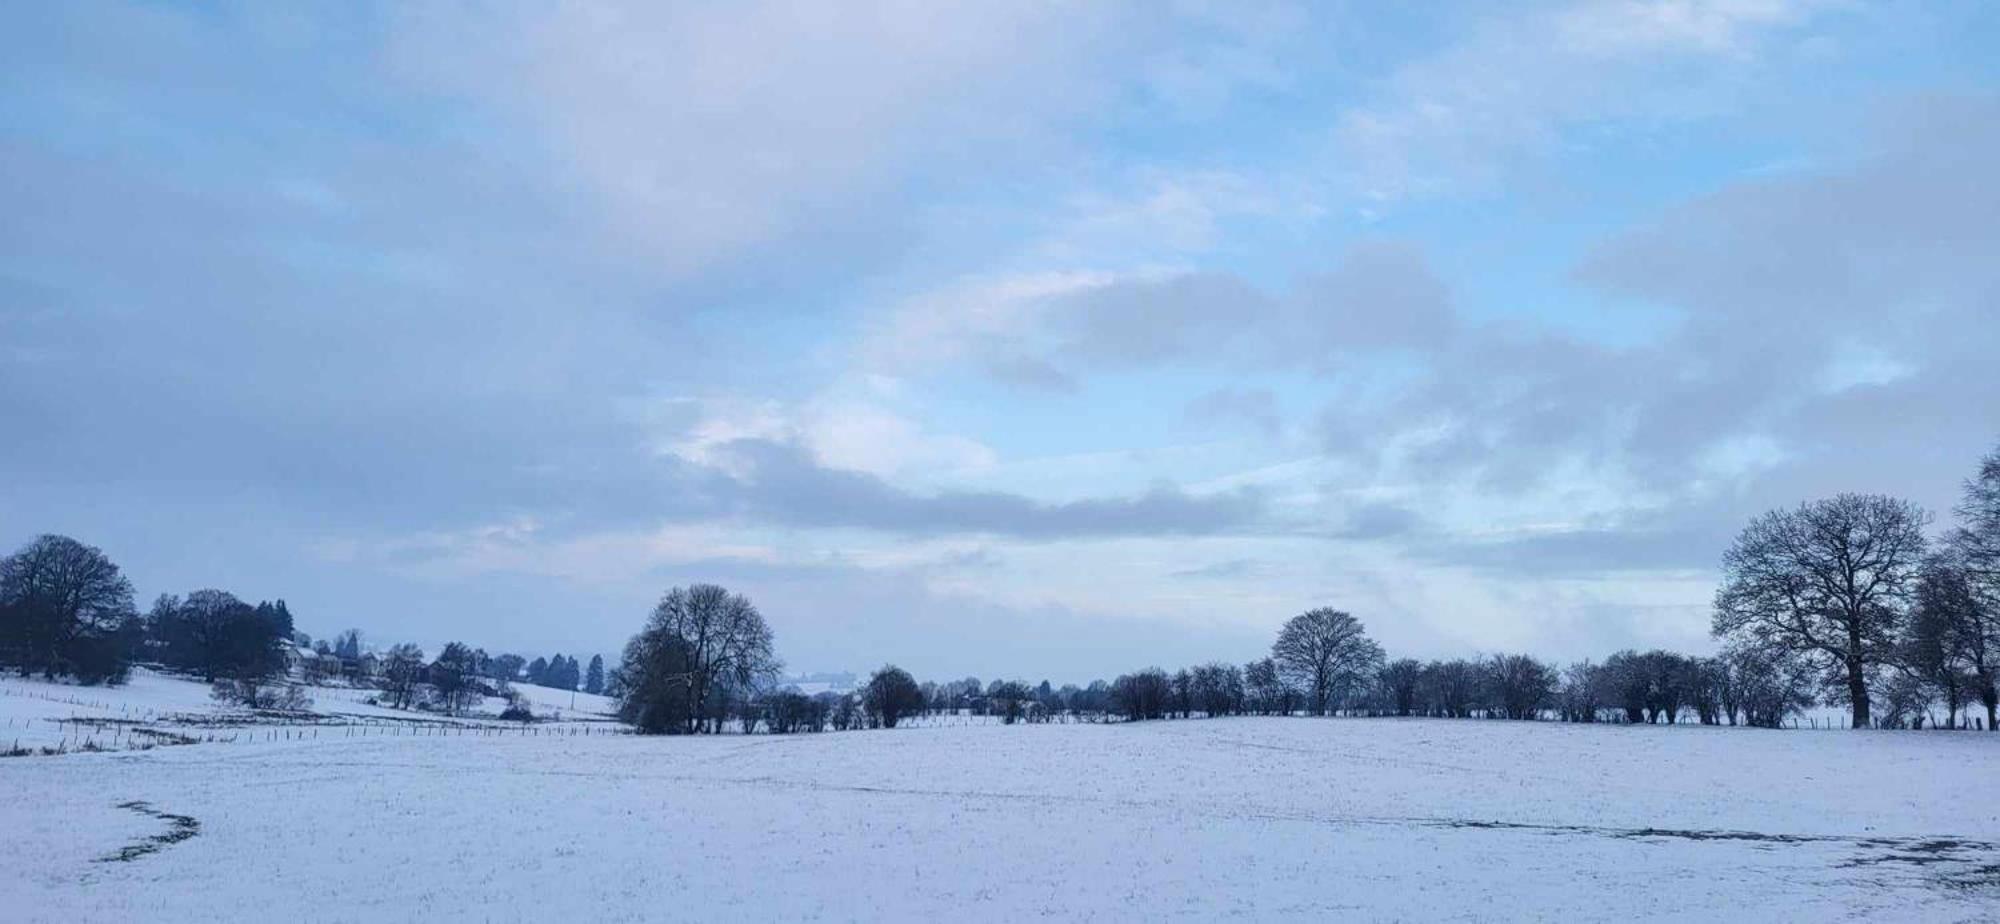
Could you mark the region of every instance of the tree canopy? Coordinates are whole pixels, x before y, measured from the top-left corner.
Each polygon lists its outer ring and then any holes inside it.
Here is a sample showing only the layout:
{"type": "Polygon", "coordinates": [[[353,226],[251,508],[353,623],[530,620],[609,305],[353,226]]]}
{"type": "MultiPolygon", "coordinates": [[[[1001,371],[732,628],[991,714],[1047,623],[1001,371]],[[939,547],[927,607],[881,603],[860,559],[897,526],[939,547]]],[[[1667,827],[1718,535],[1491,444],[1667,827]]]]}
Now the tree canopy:
{"type": "Polygon", "coordinates": [[[1285,624],[1272,648],[1272,656],[1281,672],[1307,689],[1314,714],[1325,714],[1338,689],[1352,685],[1371,675],[1383,660],[1383,652],[1379,645],[1367,637],[1363,624],[1349,613],[1329,608],[1316,608],[1294,617],[1285,624]]]}
{"type": "Polygon", "coordinates": [[[1926,513],[1910,502],[1879,495],[1844,494],[1761,515],[1745,528],[1723,558],[1723,582],[1715,598],[1712,633],[1736,644],[1764,650],[1769,658],[1791,653],[1807,658],[1843,681],[1855,728],[1867,727],[1870,720],[1869,684],[1872,671],[1895,659],[1899,633],[1925,550],[1926,513]]]}

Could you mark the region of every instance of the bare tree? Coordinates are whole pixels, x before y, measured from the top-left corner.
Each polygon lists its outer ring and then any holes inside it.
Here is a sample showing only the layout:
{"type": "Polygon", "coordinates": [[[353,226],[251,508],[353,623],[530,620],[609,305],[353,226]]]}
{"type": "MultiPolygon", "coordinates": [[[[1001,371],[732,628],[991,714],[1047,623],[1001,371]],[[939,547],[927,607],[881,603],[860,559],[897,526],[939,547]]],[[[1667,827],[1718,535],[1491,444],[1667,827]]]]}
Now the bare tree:
{"type": "Polygon", "coordinates": [[[844,731],[856,727],[860,719],[860,710],[858,697],[851,693],[840,694],[829,691],[818,695],[817,699],[826,709],[828,721],[835,730],[844,731]]]}
{"type": "Polygon", "coordinates": [[[772,632],[752,602],[717,585],[698,584],[683,588],[675,587],[662,596],[642,634],[677,636],[686,645],[688,706],[682,722],[684,732],[701,731],[709,710],[702,706],[726,706],[724,684],[746,687],[777,672],[779,664],[774,654],[772,632]]]}
{"type": "Polygon", "coordinates": [[[2000,715],[1996,715],[1996,706],[2000,704],[2000,447],[1983,458],[1977,474],[1965,483],[1963,499],[1956,509],[1962,527],[1952,534],[1950,546],[1955,565],[1962,571],[1963,591],[1970,599],[1962,601],[1972,607],[1958,640],[1964,651],[1973,677],[1974,693],[1985,707],[1987,731],[2000,730],[2000,715]]]}
{"type": "Polygon", "coordinates": [[[773,734],[788,734],[798,732],[819,732],[826,721],[829,708],[825,701],[807,696],[795,688],[787,688],[770,694],[764,707],[766,725],[773,734]]]}
{"type": "Polygon", "coordinates": [[[383,689],[388,695],[391,708],[407,709],[414,705],[424,666],[423,651],[414,644],[402,643],[391,647],[384,657],[382,672],[383,689]]]}
{"type": "Polygon", "coordinates": [[[1869,683],[1870,673],[1894,658],[1897,634],[1925,548],[1926,513],[1910,502],[1877,495],[1844,494],[1786,510],[1775,510],[1754,519],[1724,556],[1724,582],[1716,597],[1712,632],[1735,643],[1806,656],[1843,683],[1855,728],[1870,725],[1869,683]]]}
{"type": "Polygon", "coordinates": [[[1485,665],[1493,699],[1502,714],[1509,719],[1526,720],[1537,718],[1540,708],[1550,699],[1556,684],[1556,673],[1553,668],[1528,655],[1494,655],[1485,665]]]}
{"type": "Polygon", "coordinates": [[[480,702],[483,697],[477,678],[477,666],[473,650],[463,643],[453,642],[447,644],[429,668],[430,685],[435,693],[437,706],[448,715],[457,715],[480,702]]]}
{"type": "Polygon", "coordinates": [[[1172,684],[1167,674],[1159,668],[1151,668],[1119,677],[1112,683],[1110,691],[1113,704],[1129,720],[1159,719],[1165,716],[1172,694],[1172,684]]]}
{"type": "Polygon", "coordinates": [[[1649,723],[1663,720],[1668,724],[1676,724],[1684,707],[1691,701],[1691,676],[1690,659],[1677,653],[1657,649],[1641,655],[1638,662],[1646,688],[1646,710],[1649,723]]]}
{"type": "Polygon", "coordinates": [[[1255,710],[1263,714],[1289,714],[1291,710],[1293,693],[1281,674],[1272,658],[1268,657],[1248,663],[1244,668],[1246,694],[1255,710]]]}
{"type": "Polygon", "coordinates": [[[1181,718],[1188,718],[1194,706],[1194,677],[1188,669],[1180,669],[1171,678],[1172,697],[1171,702],[1171,711],[1178,713],[1181,718]]]}
{"type": "Polygon", "coordinates": [[[676,734],[691,731],[693,665],[689,646],[679,635],[665,629],[649,626],[630,640],[624,649],[620,666],[611,673],[619,704],[619,716],[642,734],[676,734]]]}
{"type": "Polygon", "coordinates": [[[1027,707],[1035,701],[1033,691],[1025,683],[1017,681],[996,681],[989,686],[987,695],[991,708],[1002,716],[1003,723],[1011,725],[1025,717],[1028,712],[1027,707]]]}
{"type": "Polygon", "coordinates": [[[255,677],[218,679],[211,687],[211,698],[258,710],[298,712],[310,709],[312,702],[300,685],[287,682],[271,682],[269,678],[255,677]]]}
{"type": "Polygon", "coordinates": [[[206,682],[213,683],[220,679],[264,679],[285,671],[290,636],[284,626],[290,615],[280,616],[273,606],[254,607],[224,590],[206,589],[190,592],[185,599],[162,594],[148,615],[149,629],[161,660],[172,667],[201,674],[206,682]]]}
{"type": "MultiPolygon", "coordinates": [[[[51,678],[85,661],[101,660],[81,650],[108,641],[136,617],[131,584],[101,550],[62,535],[42,535],[0,562],[0,657],[17,665],[24,676],[37,668],[51,678]]],[[[85,679],[123,679],[122,667],[111,677],[93,677],[85,679]]],[[[119,662],[123,652],[112,652],[114,662],[119,662]]]]}
{"type": "Polygon", "coordinates": [[[1462,658],[1448,661],[1435,661],[1425,666],[1422,687],[1429,714],[1444,717],[1469,717],[1478,693],[1478,669],[1474,664],[1462,658]]]}
{"type": "Polygon", "coordinates": [[[1982,459],[1977,475],[1965,482],[1962,500],[1956,509],[1962,526],[1952,535],[1952,544],[1957,549],[1973,590],[1987,607],[2000,607],[2000,447],[1982,459]]]}
{"type": "Polygon", "coordinates": [[[921,711],[924,705],[924,697],[921,689],[909,673],[893,665],[886,665],[871,676],[865,688],[863,704],[870,714],[879,718],[883,728],[894,728],[902,718],[921,711]]]}
{"type": "Polygon", "coordinates": [[[1314,715],[1325,715],[1335,690],[1372,674],[1384,657],[1380,646],[1366,636],[1362,623],[1346,612],[1327,608],[1316,608],[1294,617],[1285,624],[1273,646],[1272,657],[1283,672],[1308,689],[1314,715]]]}
{"type": "Polygon", "coordinates": [[[1923,678],[1916,673],[1900,670],[1888,675],[1879,692],[1880,708],[1874,713],[1873,726],[1884,729],[1921,729],[1930,717],[1931,690],[1923,678]]]}
{"type": "Polygon", "coordinates": [[[1641,655],[1630,650],[1613,653],[1605,662],[1601,669],[1607,699],[1623,714],[1626,722],[1635,724],[1647,722],[1653,717],[1649,714],[1658,698],[1653,688],[1653,673],[1641,655]]]}
{"type": "Polygon", "coordinates": [[[1719,659],[1690,657],[1684,659],[1683,681],[1688,703],[1694,710],[1701,725],[1720,725],[1728,686],[1728,673],[1719,659]]]}
{"type": "Polygon", "coordinates": [[[1399,716],[1410,716],[1414,710],[1423,668],[1421,663],[1414,659],[1404,658],[1387,663],[1379,672],[1379,680],[1388,706],[1399,716]]]}
{"type": "Polygon", "coordinates": [[[1719,657],[1729,675],[1729,685],[1748,725],[1755,727],[1779,728],[1785,718],[1812,705],[1815,669],[1804,656],[1791,651],[1752,646],[1732,646],[1719,657]]]}
{"type": "Polygon", "coordinates": [[[1572,664],[1562,672],[1557,697],[1564,721],[1590,723],[1598,721],[1598,713],[1606,698],[1606,670],[1587,659],[1572,664]]]}
{"type": "Polygon", "coordinates": [[[1956,548],[1949,547],[1926,560],[1916,586],[1914,601],[1901,646],[1901,667],[1915,676],[1922,686],[1946,702],[1948,726],[1956,726],[1959,709],[1975,697],[1986,707],[1988,728],[1993,724],[2000,696],[1994,685],[2000,665],[1996,663],[1994,620],[1985,603],[1977,595],[1956,548]]]}
{"type": "Polygon", "coordinates": [[[1191,669],[1192,697],[1195,705],[1209,717],[1226,716],[1240,711],[1246,694],[1242,671],[1234,665],[1220,662],[1212,662],[1191,669]]]}

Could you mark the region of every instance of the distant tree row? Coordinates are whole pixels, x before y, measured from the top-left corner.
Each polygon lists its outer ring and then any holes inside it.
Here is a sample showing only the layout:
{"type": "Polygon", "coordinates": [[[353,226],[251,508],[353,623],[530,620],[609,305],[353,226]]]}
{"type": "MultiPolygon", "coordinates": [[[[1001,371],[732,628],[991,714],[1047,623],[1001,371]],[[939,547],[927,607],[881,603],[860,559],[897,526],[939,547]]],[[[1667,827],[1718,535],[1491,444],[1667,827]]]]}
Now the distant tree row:
{"type": "Polygon", "coordinates": [[[1929,721],[1955,728],[1974,701],[1985,708],[1981,727],[1994,730],[2000,714],[2000,450],[1993,451],[1965,484],[1958,527],[1935,541],[1924,534],[1930,516],[1911,502],[1877,495],[1846,494],[1764,514],[1747,526],[1724,556],[1722,584],[1715,597],[1712,632],[1723,644],[1719,655],[1700,657],[1664,651],[1615,653],[1600,664],[1585,660],[1562,668],[1523,654],[1422,663],[1411,659],[1388,660],[1351,614],[1329,609],[1309,610],[1284,625],[1269,658],[1237,668],[1215,663],[1169,675],[1156,667],[1120,677],[1110,685],[1112,705],[1125,719],[1294,711],[1378,714],[1674,723],[1690,716],[1699,723],[1774,727],[1816,703],[1849,706],[1851,727],[1912,728],[1929,721]]]}
{"type": "Polygon", "coordinates": [[[1803,678],[1830,703],[1849,706],[1853,728],[1921,725],[1932,703],[1943,705],[1950,726],[1972,700],[1985,707],[1984,728],[1993,729],[2000,712],[2000,449],[1994,450],[1964,484],[1956,528],[1935,539],[1925,535],[1931,516],[1912,502],[1878,495],[1846,494],[1764,514],[1745,528],[1723,558],[1724,580],[1716,595],[1713,631],[1736,657],[1752,659],[1777,675],[1803,678]]]}
{"type": "Polygon", "coordinates": [[[259,680],[283,673],[287,666],[285,646],[294,640],[293,617],[282,600],[253,606],[222,590],[204,589],[191,592],[184,597],[161,594],[145,617],[144,659],[199,675],[210,684],[220,680],[259,680]]]}
{"type": "MultiPolygon", "coordinates": [[[[1155,667],[1120,676],[1108,686],[1108,711],[1128,720],[1244,715],[1330,714],[1453,718],[1556,719],[1573,722],[1696,723],[1774,727],[1814,702],[1815,678],[1794,665],[1774,664],[1751,649],[1737,648],[1711,658],[1661,651],[1620,651],[1599,663],[1586,660],[1563,667],[1523,654],[1499,654],[1481,658],[1422,661],[1407,658],[1387,660],[1366,640],[1359,622],[1341,612],[1342,637],[1352,644],[1353,657],[1327,660],[1318,640],[1300,651],[1298,633],[1328,624],[1325,611],[1313,611],[1290,621],[1272,656],[1240,666],[1214,662],[1171,673],[1155,667]]],[[[1057,702],[1087,713],[1106,705],[1087,696],[1057,702]]]]}
{"type": "Polygon", "coordinates": [[[89,684],[123,682],[136,661],[183,673],[213,684],[218,697],[256,708],[300,708],[307,704],[298,683],[336,683],[378,687],[383,705],[460,714],[489,696],[510,696],[509,682],[522,679],[562,688],[602,693],[606,682],[603,657],[594,655],[586,670],[573,658],[538,659],[532,669],[516,654],[489,658],[485,651],[457,641],[448,644],[430,661],[416,644],[396,644],[379,653],[365,650],[360,631],[351,629],[316,644],[297,628],[285,600],[249,604],[229,592],[212,588],[159,596],[143,615],[134,608],[132,586],[103,551],[65,536],[43,535],[0,561],[0,665],[51,679],[65,677],[89,684]]]}
{"type": "Polygon", "coordinates": [[[710,584],[669,591],[613,676],[626,718],[645,731],[720,731],[731,718],[742,731],[815,731],[830,727],[892,727],[914,713],[962,713],[999,716],[1005,722],[1108,716],[1132,720],[1251,714],[1350,714],[1592,722],[1777,726],[1817,703],[1848,705],[1853,727],[1919,727],[1929,721],[1955,728],[1972,702],[1984,705],[1983,728],[1995,729],[2000,697],[2000,449],[1966,483],[1957,529],[1934,541],[1924,533],[1930,517],[1908,501],[1850,493],[1755,518],[1726,553],[1711,627],[1722,648],[1715,656],[1631,650],[1561,666],[1522,653],[1447,660],[1390,659],[1353,614],[1330,608],[1308,610],[1283,625],[1268,656],[1241,666],[1215,661],[1174,672],[1152,667],[1082,687],[971,679],[919,683],[899,668],[884,666],[860,691],[807,694],[770,682],[775,673],[768,628],[749,601],[710,584]]]}
{"type": "MultiPolygon", "coordinates": [[[[505,698],[504,718],[533,719],[532,706],[510,686],[518,681],[561,689],[577,689],[577,660],[560,655],[531,662],[516,654],[489,655],[485,650],[456,641],[444,645],[436,658],[428,661],[421,647],[407,643],[393,645],[378,656],[364,655],[364,667],[355,679],[364,685],[372,685],[383,691],[376,701],[392,708],[433,710],[456,716],[479,706],[487,697],[505,698]]],[[[602,656],[593,656],[583,685],[586,692],[598,693],[604,689],[602,656]]]]}
{"type": "Polygon", "coordinates": [[[592,694],[604,693],[606,678],[604,661],[600,655],[593,655],[587,669],[580,667],[576,659],[557,654],[550,658],[537,658],[522,667],[518,656],[502,656],[512,660],[504,667],[511,668],[504,679],[520,679],[519,671],[524,669],[526,683],[566,690],[578,690],[592,694]]]}
{"type": "MultiPolygon", "coordinates": [[[[1764,514],[1749,523],[1725,554],[1711,625],[1722,650],[1713,656],[1627,651],[1560,667],[1523,653],[1432,662],[1389,658],[1353,614],[1330,608],[1308,610],[1283,625],[1267,657],[1242,665],[1213,662],[1173,672],[1153,667],[1082,687],[1008,680],[921,682],[891,665],[877,671],[863,688],[808,695],[780,683],[771,629],[751,601],[716,585],[698,584],[665,593],[614,669],[595,656],[586,669],[562,653],[530,662],[453,642],[429,662],[415,644],[367,653],[354,629],[308,651],[317,669],[380,688],[385,705],[460,713],[488,695],[509,696],[515,680],[615,696],[623,719],[646,733],[720,732],[731,722],[744,731],[895,726],[913,714],[964,713],[996,716],[1009,723],[1065,716],[1141,720],[1202,715],[1332,713],[1667,723],[1777,725],[1815,703],[1846,705],[1854,727],[1957,726],[1976,703],[1988,730],[2000,723],[2000,458],[1997,448],[1965,483],[1955,530],[1928,537],[1929,514],[1907,500],[1850,493],[1764,514]]],[[[308,645],[282,600],[251,605],[219,589],[159,598],[143,617],[134,609],[132,587],[102,551],[69,538],[46,534],[0,561],[0,666],[87,682],[120,682],[135,658],[198,675],[248,703],[308,645]]]]}
{"type": "Polygon", "coordinates": [[[103,551],[65,536],[42,535],[0,561],[0,663],[26,674],[39,673],[46,678],[70,677],[85,683],[121,683],[134,660],[151,660],[202,676],[206,682],[255,682],[284,669],[284,648],[293,634],[293,618],[282,600],[251,605],[224,591],[204,588],[180,597],[163,594],[143,617],[135,609],[131,584],[103,551]]]}

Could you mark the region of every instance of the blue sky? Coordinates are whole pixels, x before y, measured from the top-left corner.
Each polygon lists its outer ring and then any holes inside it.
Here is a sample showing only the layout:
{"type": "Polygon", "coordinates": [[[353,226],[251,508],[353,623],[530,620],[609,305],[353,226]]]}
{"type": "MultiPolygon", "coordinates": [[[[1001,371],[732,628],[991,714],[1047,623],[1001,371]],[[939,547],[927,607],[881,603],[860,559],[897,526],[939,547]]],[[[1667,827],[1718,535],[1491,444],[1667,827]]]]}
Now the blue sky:
{"type": "Polygon", "coordinates": [[[1845,489],[1899,493],[1947,517],[1959,481],[2000,435],[2000,176],[2000,17],[1979,3],[1635,2],[1507,4],[438,5],[6,4],[0,51],[0,408],[0,540],[64,531],[106,548],[149,596],[210,586],[288,601],[308,631],[529,651],[614,651],[668,585],[717,580],[759,601],[794,667],[1088,680],[1142,665],[1256,657],[1282,619],[1313,605],[1349,608],[1393,651],[1430,656],[1523,649],[1567,659],[1638,645],[1704,649],[1715,562],[1736,528],[1758,511],[1845,489]]]}

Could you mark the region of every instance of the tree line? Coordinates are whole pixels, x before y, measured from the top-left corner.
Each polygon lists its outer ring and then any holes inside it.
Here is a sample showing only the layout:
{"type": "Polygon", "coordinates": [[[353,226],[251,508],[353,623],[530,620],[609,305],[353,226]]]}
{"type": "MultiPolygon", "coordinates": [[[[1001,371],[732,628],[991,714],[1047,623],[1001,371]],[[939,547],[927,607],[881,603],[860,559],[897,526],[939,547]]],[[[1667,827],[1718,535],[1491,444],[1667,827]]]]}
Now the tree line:
{"type": "Polygon", "coordinates": [[[1721,650],[1712,655],[1626,650],[1561,666],[1524,653],[1441,660],[1391,659],[1352,613],[1315,608],[1285,622],[1266,657],[1241,665],[1216,661],[1170,672],[1156,666],[1083,686],[970,679],[919,683],[894,665],[878,670],[860,691],[809,695],[771,683],[778,669],[767,624],[748,600],[712,584],[673,589],[661,602],[613,675],[624,718],[645,733],[719,731],[731,720],[739,730],[783,732],[893,726],[906,715],[947,712],[996,715],[1006,722],[1047,720],[1057,716],[1143,720],[1195,716],[1327,714],[1753,726],[1774,728],[1818,703],[1847,706],[1855,729],[1977,725],[1994,731],[2000,710],[2000,449],[1994,450],[1963,485],[1958,527],[1934,538],[1925,532],[1932,518],[1914,503],[1881,495],[1843,494],[1765,513],[1746,526],[1725,553],[1710,626],[1721,650]],[[1984,707],[1983,720],[1966,715],[1974,702],[1984,707]]]}
{"type": "Polygon", "coordinates": [[[1814,704],[1846,706],[1853,728],[1962,727],[1974,702],[1984,709],[1977,726],[1993,731],[2000,722],[2000,449],[1995,449],[1963,484],[1957,526],[1938,537],[1926,534],[1932,516],[1913,502],[1881,495],[1843,494],[1764,513],[1745,527],[1724,554],[1710,627],[1722,650],[1713,656],[1628,651],[1560,667],[1523,653],[1421,663],[1412,659],[1387,660],[1356,619],[1344,612],[1318,608],[1285,624],[1268,658],[1242,666],[1210,664],[1172,674],[1155,668],[1120,677],[1109,686],[1116,709],[1127,718],[1305,711],[1523,719],[1723,724],[1774,727],[1814,704]]]}
{"type": "Polygon", "coordinates": [[[887,727],[911,716],[950,714],[993,716],[1008,724],[1067,718],[1089,720],[1312,714],[1526,719],[1555,718],[1577,722],[1745,724],[1772,727],[1813,701],[1809,675],[1779,672],[1747,650],[1705,658],[1664,651],[1620,651],[1598,663],[1586,660],[1561,668],[1523,654],[1444,660],[1388,659],[1349,612],[1317,608],[1290,619],[1281,630],[1269,656],[1241,665],[1216,661],[1171,672],[1153,667],[1083,686],[972,678],[920,683],[900,667],[885,664],[857,690],[807,694],[774,680],[778,667],[768,648],[769,630],[749,600],[711,584],[670,590],[649,626],[635,637],[614,677],[624,719],[644,733],[755,732],[785,733],[887,727]],[[690,643],[686,631],[708,643],[690,643]]]}
{"type": "Polygon", "coordinates": [[[252,680],[269,676],[285,666],[282,645],[292,637],[294,620],[283,600],[250,604],[223,590],[203,589],[181,596],[162,595],[145,615],[136,610],[131,583],[101,550],[65,536],[43,534],[0,562],[0,665],[16,668],[23,676],[39,673],[46,678],[69,677],[85,683],[123,683],[134,661],[148,660],[202,676],[208,682],[252,680]]]}
{"type": "MultiPolygon", "coordinates": [[[[506,701],[499,715],[505,719],[530,720],[536,718],[530,703],[512,684],[523,682],[556,689],[598,694],[606,692],[604,658],[594,654],[586,670],[579,670],[576,659],[559,654],[530,661],[518,654],[489,655],[486,650],[463,642],[447,642],[434,658],[427,657],[423,648],[413,643],[396,643],[379,652],[364,651],[359,630],[349,628],[331,648],[321,643],[318,650],[331,654],[347,685],[378,690],[372,702],[389,708],[433,711],[455,716],[465,714],[491,697],[506,701]]],[[[302,646],[311,640],[299,637],[302,646]]]]}
{"type": "Polygon", "coordinates": [[[298,629],[284,599],[250,604],[230,592],[212,588],[159,596],[145,613],[135,608],[132,584],[102,550],[66,536],[41,535],[0,561],[0,667],[88,684],[123,684],[135,663],[149,664],[211,684],[217,698],[260,709],[298,709],[310,705],[299,683],[337,683],[378,689],[377,703],[395,708],[422,708],[458,715],[490,696],[505,697],[516,718],[533,714],[508,685],[517,681],[596,694],[606,690],[606,669],[602,656],[593,656],[587,668],[562,653],[530,662],[512,653],[490,658],[484,650],[461,642],[448,643],[431,659],[416,644],[400,643],[378,652],[365,649],[359,629],[317,642],[298,629]]]}
{"type": "MultiPolygon", "coordinates": [[[[970,679],[922,683],[887,664],[860,689],[807,695],[780,682],[772,629],[749,599],[712,584],[668,590],[611,669],[595,656],[585,670],[563,653],[527,661],[452,642],[431,661],[412,643],[366,653],[355,629],[313,649],[344,672],[374,660],[366,675],[385,705],[460,713],[486,696],[507,696],[517,716],[528,708],[507,686],[517,680],[617,697],[621,717],[642,732],[796,731],[893,726],[909,715],[947,712],[992,715],[1010,723],[1064,716],[1136,720],[1245,714],[1348,714],[1775,726],[1816,703],[1847,706],[1853,727],[1959,726],[1974,703],[1984,708],[1977,725],[1994,730],[2000,711],[2000,448],[1964,483],[1957,528],[1929,536],[1930,515],[1912,502],[1880,495],[1844,494],[1766,513],[1750,521],[1725,552],[1710,627],[1721,648],[1715,655],[1626,651],[1560,666],[1525,653],[1430,661],[1389,657],[1351,612],[1316,607],[1285,622],[1266,657],[1240,665],[1216,661],[1175,671],[1149,668],[1083,686],[970,679]]],[[[261,706],[286,660],[285,645],[307,646],[283,600],[251,604],[214,588],[160,597],[143,617],[134,608],[132,586],[100,550],[67,537],[44,535],[0,561],[0,665],[93,683],[122,681],[134,660],[149,661],[217,683],[218,694],[261,706]]]]}

